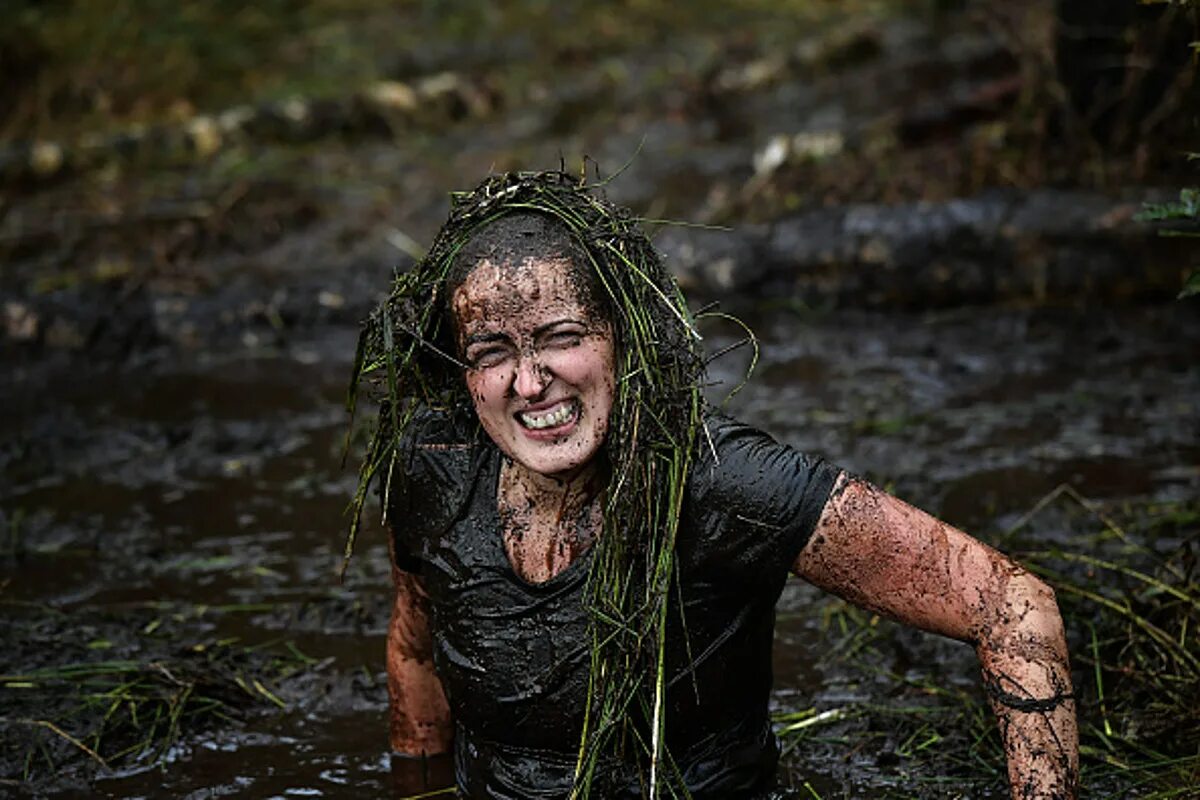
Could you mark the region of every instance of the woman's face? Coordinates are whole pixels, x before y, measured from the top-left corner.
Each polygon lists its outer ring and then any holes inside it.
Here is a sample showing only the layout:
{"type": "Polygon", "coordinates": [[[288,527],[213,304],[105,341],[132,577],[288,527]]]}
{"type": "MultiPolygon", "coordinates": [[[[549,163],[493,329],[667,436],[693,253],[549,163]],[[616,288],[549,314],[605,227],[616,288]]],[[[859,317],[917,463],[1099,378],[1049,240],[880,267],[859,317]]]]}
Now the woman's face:
{"type": "Polygon", "coordinates": [[[486,260],[479,263],[454,293],[452,307],[466,369],[465,380],[482,427],[511,460],[540,475],[569,479],[592,462],[605,440],[614,393],[614,350],[611,326],[580,299],[571,267],[564,259],[529,260],[521,264],[495,264],[486,260]]]}

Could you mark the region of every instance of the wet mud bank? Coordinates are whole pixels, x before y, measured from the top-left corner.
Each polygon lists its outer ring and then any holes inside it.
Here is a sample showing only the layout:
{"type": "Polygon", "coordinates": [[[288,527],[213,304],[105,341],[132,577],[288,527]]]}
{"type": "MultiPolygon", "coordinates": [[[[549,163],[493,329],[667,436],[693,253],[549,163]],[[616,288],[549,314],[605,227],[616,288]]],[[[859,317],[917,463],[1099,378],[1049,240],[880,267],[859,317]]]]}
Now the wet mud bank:
{"type": "MultiPolygon", "coordinates": [[[[1153,226],[1134,220],[1144,204],[1171,196],[1162,190],[1121,199],[1073,191],[998,192],[940,203],[888,206],[862,204],[818,210],[726,231],[667,226],[654,240],[674,274],[697,303],[713,300],[750,306],[766,301],[827,309],[918,310],[992,304],[1079,306],[1095,302],[1120,305],[1171,302],[1185,280],[1194,246],[1187,237],[1161,236],[1153,226]]],[[[46,252],[13,262],[0,320],[0,357],[26,362],[49,350],[122,359],[159,348],[195,349],[280,343],[320,326],[358,324],[382,297],[389,275],[411,266],[413,257],[376,238],[380,232],[352,232],[316,200],[289,199],[281,205],[261,197],[238,227],[296,225],[308,230],[272,241],[217,243],[229,252],[187,277],[135,269],[119,257],[111,274],[67,274],[60,287],[12,278],[35,270],[46,252]],[[348,250],[336,246],[351,236],[364,237],[348,250]]],[[[173,235],[194,240],[185,247],[207,248],[208,235],[185,226],[173,235]]],[[[288,186],[255,190],[265,198],[281,198],[288,186]]],[[[147,246],[157,246],[162,238],[142,229],[147,246]]]]}
{"type": "Polygon", "coordinates": [[[682,228],[665,230],[657,241],[683,285],[695,293],[713,297],[733,295],[796,301],[817,307],[932,308],[972,304],[1021,303],[1077,305],[1092,302],[1159,302],[1172,300],[1185,279],[1191,243],[1181,238],[1160,236],[1154,227],[1134,220],[1146,202],[1160,202],[1171,195],[1160,191],[1125,199],[1075,192],[1036,190],[1028,193],[996,191],[975,197],[907,205],[857,205],[816,210],[739,230],[711,231],[682,228]]]}

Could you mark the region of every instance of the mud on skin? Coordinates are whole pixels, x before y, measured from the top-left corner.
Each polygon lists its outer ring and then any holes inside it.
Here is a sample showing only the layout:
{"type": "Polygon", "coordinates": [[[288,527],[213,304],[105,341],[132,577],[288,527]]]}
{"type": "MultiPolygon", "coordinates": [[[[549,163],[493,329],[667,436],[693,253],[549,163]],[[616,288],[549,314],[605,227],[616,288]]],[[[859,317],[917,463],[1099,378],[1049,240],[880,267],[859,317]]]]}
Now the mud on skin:
{"type": "Polygon", "coordinates": [[[478,263],[454,293],[452,301],[460,352],[467,365],[464,378],[482,427],[503,452],[527,472],[550,479],[542,488],[547,497],[558,497],[563,487],[556,481],[577,479],[591,470],[605,440],[614,393],[614,345],[611,329],[580,296],[569,264],[560,260],[528,259],[520,263],[478,263]]]}
{"type": "Polygon", "coordinates": [[[561,499],[547,498],[506,460],[501,470],[500,506],[499,513],[506,552],[515,572],[523,579],[532,583],[543,583],[569,566],[593,544],[601,529],[602,514],[597,476],[599,470],[595,470],[576,484],[563,484],[561,499]]]}
{"type": "Polygon", "coordinates": [[[960,531],[889,496],[860,478],[842,475],[815,536],[798,563],[804,576],[855,604],[974,646],[1002,735],[1014,797],[1074,798],[1078,790],[1078,771],[1073,698],[1064,637],[1052,590],[1000,553],[984,545],[966,545],[960,531]],[[914,536],[888,536],[884,531],[920,531],[914,536]],[[856,545],[883,535],[883,544],[856,545]],[[825,556],[834,539],[838,543],[832,559],[825,556]]]}

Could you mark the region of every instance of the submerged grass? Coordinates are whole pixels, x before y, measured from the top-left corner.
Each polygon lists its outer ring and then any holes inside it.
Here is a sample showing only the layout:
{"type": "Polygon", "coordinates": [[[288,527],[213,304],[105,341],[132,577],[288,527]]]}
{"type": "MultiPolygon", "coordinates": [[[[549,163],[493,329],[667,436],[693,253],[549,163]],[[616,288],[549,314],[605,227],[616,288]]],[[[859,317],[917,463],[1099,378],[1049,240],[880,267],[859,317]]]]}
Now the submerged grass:
{"type": "Polygon", "coordinates": [[[1085,775],[1133,781],[1144,797],[1176,797],[1180,788],[1200,786],[1200,569],[1200,503],[1194,500],[1121,505],[1111,510],[1089,500],[1068,485],[1048,495],[1057,504],[1067,503],[1090,524],[1087,531],[1061,546],[1027,551],[1025,561],[1055,587],[1072,639],[1074,663],[1084,679],[1077,681],[1085,775]]]}
{"type": "Polygon", "coordinates": [[[0,664],[0,695],[4,711],[0,718],[0,781],[33,785],[77,768],[83,760],[102,770],[154,764],[168,755],[185,737],[215,725],[224,725],[258,711],[287,708],[278,688],[282,682],[310,666],[314,661],[290,645],[248,647],[234,640],[205,638],[165,609],[112,614],[81,611],[55,614],[12,604],[6,611],[8,649],[0,664]]]}
{"type": "MultiPolygon", "coordinates": [[[[1049,494],[1010,528],[1002,545],[1055,588],[1070,639],[1081,741],[1081,769],[1084,788],[1093,795],[1166,799],[1188,796],[1200,782],[1200,659],[1200,504],[1197,500],[1100,505],[1065,484],[1049,494]],[[1044,531],[1054,531],[1055,546],[1047,547],[1044,531]]],[[[884,766],[903,776],[903,788],[876,787],[874,797],[943,797],[948,776],[956,782],[956,790],[1004,796],[1004,756],[995,723],[982,692],[968,684],[957,687],[940,675],[894,668],[898,627],[837,601],[829,606],[824,628],[834,647],[826,659],[863,686],[889,686],[886,698],[867,688],[867,698],[824,710],[808,709],[775,717],[785,750],[826,747],[830,756],[851,760],[863,752],[872,753],[873,767],[884,766]]],[[[937,657],[953,656],[948,643],[937,657]]]]}

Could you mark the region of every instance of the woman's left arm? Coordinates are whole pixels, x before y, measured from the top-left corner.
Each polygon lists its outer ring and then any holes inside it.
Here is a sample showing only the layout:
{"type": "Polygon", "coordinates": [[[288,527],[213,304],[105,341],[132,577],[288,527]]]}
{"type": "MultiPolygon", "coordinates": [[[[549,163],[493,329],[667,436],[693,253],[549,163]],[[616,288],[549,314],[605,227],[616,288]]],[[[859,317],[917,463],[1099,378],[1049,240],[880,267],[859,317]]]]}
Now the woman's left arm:
{"type": "Polygon", "coordinates": [[[808,542],[792,567],[798,576],[849,601],[913,626],[973,644],[981,663],[983,679],[1004,740],[1012,797],[1075,799],[1078,787],[1078,750],[1075,711],[1064,629],[1052,589],[1001,553],[865,482],[842,472],[808,542]]]}

